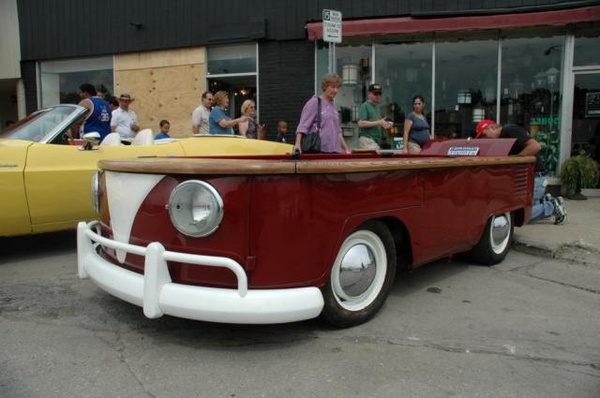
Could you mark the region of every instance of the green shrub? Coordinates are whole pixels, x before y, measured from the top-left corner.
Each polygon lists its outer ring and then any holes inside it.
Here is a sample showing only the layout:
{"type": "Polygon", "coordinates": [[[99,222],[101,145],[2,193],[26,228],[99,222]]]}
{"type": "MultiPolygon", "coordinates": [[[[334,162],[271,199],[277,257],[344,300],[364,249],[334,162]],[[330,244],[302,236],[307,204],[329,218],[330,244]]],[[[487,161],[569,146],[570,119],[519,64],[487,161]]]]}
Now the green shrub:
{"type": "Polygon", "coordinates": [[[561,168],[560,178],[562,183],[573,189],[582,188],[596,188],[598,185],[600,177],[600,165],[587,154],[583,151],[578,155],[574,156],[564,162],[561,168]]]}

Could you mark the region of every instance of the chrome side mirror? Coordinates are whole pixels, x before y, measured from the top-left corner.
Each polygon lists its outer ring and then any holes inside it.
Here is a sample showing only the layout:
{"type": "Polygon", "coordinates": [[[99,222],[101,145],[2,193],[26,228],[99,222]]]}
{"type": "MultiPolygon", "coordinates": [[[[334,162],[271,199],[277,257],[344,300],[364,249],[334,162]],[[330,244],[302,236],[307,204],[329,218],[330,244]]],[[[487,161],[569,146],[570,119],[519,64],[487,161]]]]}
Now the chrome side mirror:
{"type": "Polygon", "coordinates": [[[82,138],[86,143],[80,147],[80,150],[92,150],[97,149],[97,145],[100,143],[101,139],[101,135],[97,132],[91,132],[83,135],[82,138]]]}

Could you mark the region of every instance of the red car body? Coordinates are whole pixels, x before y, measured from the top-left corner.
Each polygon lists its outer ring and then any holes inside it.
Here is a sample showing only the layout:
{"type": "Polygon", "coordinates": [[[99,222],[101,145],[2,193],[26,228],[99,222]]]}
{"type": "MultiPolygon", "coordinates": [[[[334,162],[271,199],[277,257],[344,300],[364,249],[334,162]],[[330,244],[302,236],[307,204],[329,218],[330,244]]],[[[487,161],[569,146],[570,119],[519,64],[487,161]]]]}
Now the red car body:
{"type": "Polygon", "coordinates": [[[343,327],[359,324],[371,318],[383,305],[398,267],[413,268],[456,253],[471,252],[476,261],[491,265],[503,260],[510,247],[513,227],[523,225],[529,218],[532,200],[533,157],[505,156],[513,140],[477,140],[477,144],[461,140],[460,144],[449,142],[437,144],[417,156],[396,154],[310,155],[295,159],[283,156],[200,158],[157,158],[100,162],[103,175],[98,190],[101,212],[100,223],[79,224],[79,271],[82,278],[91,278],[102,288],[123,299],[143,307],[147,316],[155,317],[167,314],[201,320],[238,323],[280,323],[312,318],[320,315],[328,322],[343,327]],[[222,217],[215,231],[203,237],[188,236],[174,225],[172,195],[176,188],[187,181],[207,183],[222,200],[222,217]],[[167,253],[157,266],[148,258],[167,253]],[[465,152],[475,156],[447,156],[453,152],[465,152]],[[147,251],[153,244],[159,249],[153,255],[147,251]],[[131,196],[139,197],[137,204],[128,203],[131,196]],[[220,293],[234,296],[221,299],[220,293]]]}

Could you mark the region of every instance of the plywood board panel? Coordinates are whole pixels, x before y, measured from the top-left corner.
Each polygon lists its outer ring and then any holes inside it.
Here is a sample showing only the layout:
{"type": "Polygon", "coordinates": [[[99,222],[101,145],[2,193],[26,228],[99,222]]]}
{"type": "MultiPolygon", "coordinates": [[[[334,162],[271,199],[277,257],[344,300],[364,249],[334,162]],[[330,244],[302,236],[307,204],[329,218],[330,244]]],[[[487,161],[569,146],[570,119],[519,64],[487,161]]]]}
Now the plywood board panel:
{"type": "Polygon", "coordinates": [[[201,64],[205,64],[205,47],[195,47],[197,48],[167,50],[117,55],[115,59],[115,70],[136,70],[144,68],[150,68],[167,67],[180,65],[201,64]]]}
{"type": "MultiPolygon", "coordinates": [[[[194,109],[199,105],[201,93],[205,90],[206,84],[204,63],[198,62],[183,64],[166,60],[161,61],[161,57],[168,57],[172,55],[172,51],[160,51],[147,56],[138,57],[138,60],[148,60],[147,64],[140,62],[134,65],[131,60],[124,62],[115,62],[116,66],[128,65],[125,69],[115,69],[115,83],[117,96],[123,93],[128,93],[135,97],[131,107],[137,114],[142,128],[150,128],[154,131],[158,132],[160,120],[167,119],[171,124],[171,135],[176,138],[191,135],[191,115],[194,109]]],[[[178,50],[179,60],[197,60],[197,58],[182,54],[178,50]]],[[[198,54],[197,50],[192,50],[191,53],[198,54]]]]}

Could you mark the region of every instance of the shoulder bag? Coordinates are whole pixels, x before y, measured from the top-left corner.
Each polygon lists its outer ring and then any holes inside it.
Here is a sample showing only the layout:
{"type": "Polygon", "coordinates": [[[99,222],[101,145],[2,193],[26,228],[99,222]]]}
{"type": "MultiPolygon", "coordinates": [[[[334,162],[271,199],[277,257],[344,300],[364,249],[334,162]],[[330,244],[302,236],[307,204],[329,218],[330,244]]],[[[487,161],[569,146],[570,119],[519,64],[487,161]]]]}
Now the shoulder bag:
{"type": "Polygon", "coordinates": [[[321,98],[317,96],[318,100],[318,107],[316,121],[317,126],[317,130],[307,134],[302,135],[301,143],[301,147],[302,153],[320,153],[321,151],[320,127],[321,121],[321,98]]]}

